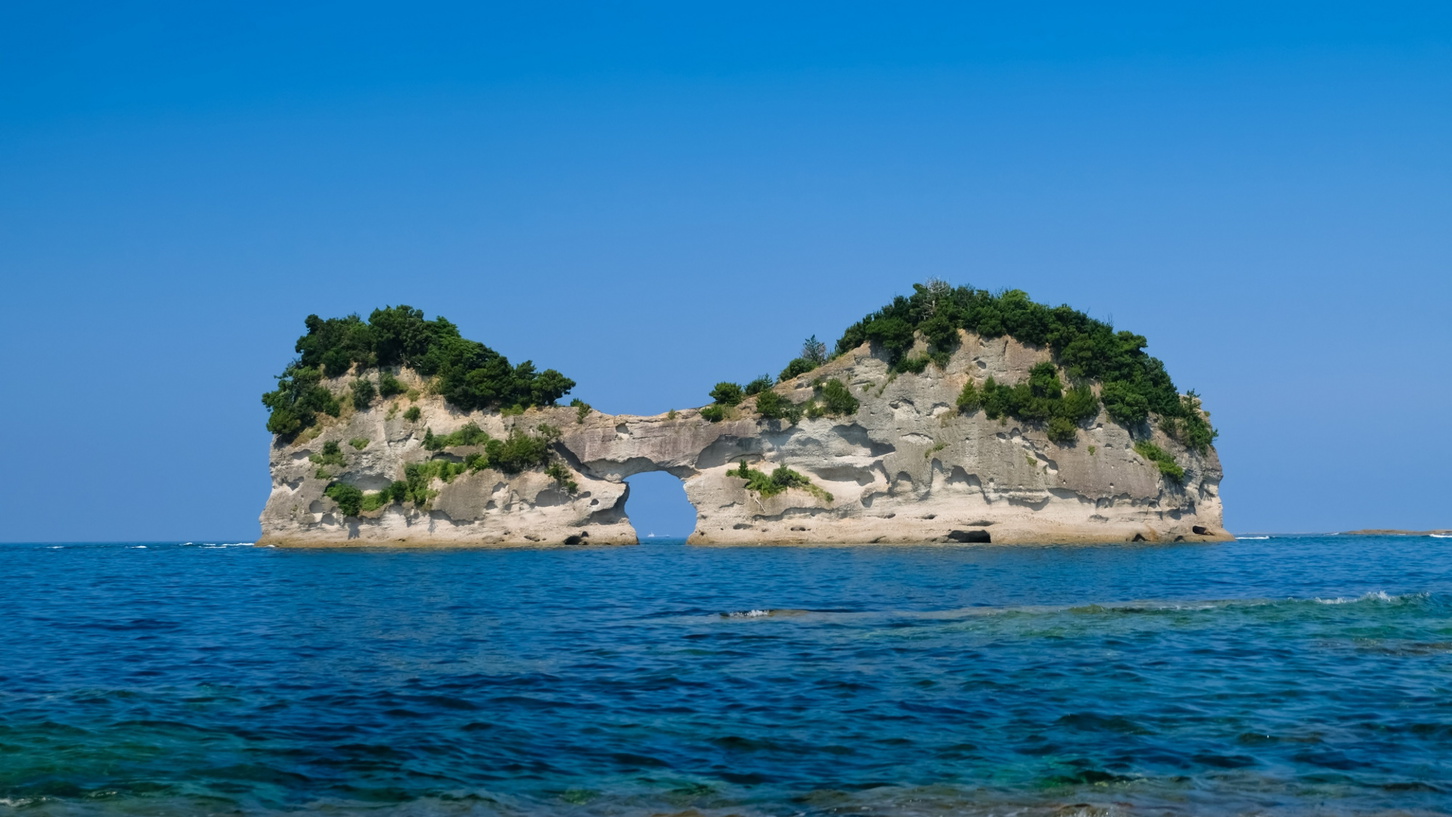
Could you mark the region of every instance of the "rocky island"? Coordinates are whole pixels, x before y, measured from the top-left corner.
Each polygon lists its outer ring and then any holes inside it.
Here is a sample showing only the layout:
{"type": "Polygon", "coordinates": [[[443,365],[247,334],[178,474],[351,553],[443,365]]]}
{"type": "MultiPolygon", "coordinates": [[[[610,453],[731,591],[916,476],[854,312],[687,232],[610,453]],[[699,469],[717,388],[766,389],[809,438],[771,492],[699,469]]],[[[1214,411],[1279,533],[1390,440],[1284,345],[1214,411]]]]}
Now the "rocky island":
{"type": "Polygon", "coordinates": [[[831,351],[811,338],[778,378],[715,385],[710,405],[648,416],[602,414],[580,400],[558,405],[575,384],[558,372],[510,362],[482,344],[462,338],[453,324],[402,305],[342,319],[308,318],[296,359],[263,400],[270,413],[272,490],[261,516],[262,543],[283,546],[534,546],[637,543],[626,510],[629,475],[663,470],[681,479],[697,515],[692,544],[1018,543],[1227,540],[1218,489],[1222,474],[1208,417],[1194,392],[1179,394],[1160,362],[1143,351],[1147,341],[1068,308],[1039,305],[1018,290],[997,294],[930,281],[850,327],[831,351]]]}

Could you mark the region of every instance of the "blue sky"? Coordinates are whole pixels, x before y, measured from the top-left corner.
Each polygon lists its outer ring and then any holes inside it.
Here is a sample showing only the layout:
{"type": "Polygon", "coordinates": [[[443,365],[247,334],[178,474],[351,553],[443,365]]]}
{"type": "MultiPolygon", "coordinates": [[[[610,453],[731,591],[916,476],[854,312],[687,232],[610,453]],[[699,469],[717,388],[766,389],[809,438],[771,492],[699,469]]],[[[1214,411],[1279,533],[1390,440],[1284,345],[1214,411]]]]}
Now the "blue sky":
{"type": "MultiPolygon", "coordinates": [[[[339,315],[402,302],[451,318],[469,336],[577,379],[576,395],[607,411],[650,413],[704,403],[711,383],[778,371],[809,333],[833,340],[848,324],[929,276],[1075,306],[1146,336],[1181,388],[1197,388],[1220,429],[1228,526],[1241,531],[1452,526],[1444,479],[1452,453],[1452,321],[1452,5],[1427,3],[1088,4],[856,3],[247,4],[15,3],[0,6],[0,268],[7,306],[0,337],[11,367],[0,388],[9,435],[0,483],[7,541],[251,538],[268,486],[262,393],[289,358],[306,314],[339,315]]],[[[631,502],[642,528],[681,533],[681,516],[643,490],[631,502]]]]}

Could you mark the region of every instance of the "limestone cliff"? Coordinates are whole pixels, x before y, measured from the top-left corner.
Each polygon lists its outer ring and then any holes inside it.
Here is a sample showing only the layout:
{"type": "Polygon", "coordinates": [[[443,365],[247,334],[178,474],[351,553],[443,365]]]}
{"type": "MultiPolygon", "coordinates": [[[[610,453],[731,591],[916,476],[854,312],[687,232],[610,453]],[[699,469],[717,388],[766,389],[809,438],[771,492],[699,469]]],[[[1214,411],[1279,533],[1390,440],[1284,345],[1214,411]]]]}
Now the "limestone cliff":
{"type": "MultiPolygon", "coordinates": [[[[519,415],[460,411],[436,396],[398,397],[326,421],[291,441],[275,438],[271,459],[273,489],[261,518],[264,543],[305,546],[629,544],[638,541],[626,513],[626,476],[663,470],[680,478],[697,513],[693,544],[898,543],[989,541],[996,543],[1110,542],[1225,539],[1218,488],[1223,473],[1213,447],[1199,453],[1147,424],[1137,433],[1170,455],[1185,475],[1177,481],[1136,451],[1136,437],[1105,414],[1080,425],[1071,444],[1054,443],[1037,424],[987,417],[982,409],[961,411],[955,401],[967,381],[1023,382],[1035,364],[1054,360],[1050,351],[1003,336],[989,340],[960,330],[961,341],[943,367],[929,366],[920,374],[891,372],[885,356],[866,343],[772,390],[799,405],[812,398],[813,386],[833,377],[845,384],[860,405],[849,415],[764,420],[754,410],[759,397],[749,398],[712,423],[695,408],[656,416],[609,415],[566,407],[532,408],[519,415]],[[551,426],[552,464],[510,474],[492,467],[463,468],[478,446],[424,447],[425,434],[446,435],[472,423],[494,439],[551,426]],[[439,459],[460,464],[461,474],[429,482],[431,496],[421,501],[394,501],[346,517],[325,490],[336,481],[385,494],[411,464],[439,459]],[[739,475],[742,461],[764,473],[783,465],[808,481],[767,496],[739,475]],[[319,464],[320,453],[329,441],[337,447],[330,464],[319,464]]],[[[398,374],[410,385],[424,385],[406,368],[398,374]]],[[[341,378],[327,387],[342,392],[341,378]]]]}

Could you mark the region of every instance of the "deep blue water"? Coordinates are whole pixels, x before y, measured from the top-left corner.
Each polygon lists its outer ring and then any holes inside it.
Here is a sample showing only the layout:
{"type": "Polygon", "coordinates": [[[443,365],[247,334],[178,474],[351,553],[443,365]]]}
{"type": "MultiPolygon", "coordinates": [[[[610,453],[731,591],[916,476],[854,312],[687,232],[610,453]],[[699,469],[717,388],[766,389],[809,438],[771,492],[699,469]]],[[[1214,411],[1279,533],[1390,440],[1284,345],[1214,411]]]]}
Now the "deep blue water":
{"type": "Polygon", "coordinates": [[[1452,539],[1327,536],[1244,540],[1221,545],[1070,547],[692,548],[658,540],[639,547],[448,552],[295,551],[195,544],[0,545],[0,811],[34,815],[255,813],[508,814],[1343,814],[1452,811],[1452,539]]]}

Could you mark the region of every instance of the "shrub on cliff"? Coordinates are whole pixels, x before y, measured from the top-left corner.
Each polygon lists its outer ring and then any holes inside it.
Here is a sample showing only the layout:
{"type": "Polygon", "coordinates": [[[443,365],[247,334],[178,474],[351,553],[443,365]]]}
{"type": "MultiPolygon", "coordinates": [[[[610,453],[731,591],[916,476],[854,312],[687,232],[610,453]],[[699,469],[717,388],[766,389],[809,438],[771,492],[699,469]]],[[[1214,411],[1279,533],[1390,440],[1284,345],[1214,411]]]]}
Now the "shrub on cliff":
{"type": "Polygon", "coordinates": [[[324,491],[325,496],[332,498],[338,504],[340,512],[347,516],[357,516],[361,512],[371,512],[395,503],[400,503],[409,499],[409,484],[404,481],[395,481],[389,486],[378,492],[364,492],[355,486],[340,482],[331,483],[324,491]]]}
{"type": "Polygon", "coordinates": [[[786,368],[779,375],[778,382],[784,382],[814,370],[819,364],[804,358],[798,357],[789,362],[786,368]]]}
{"type": "Polygon", "coordinates": [[[801,408],[794,404],[790,400],[776,392],[768,390],[757,395],[756,402],[756,410],[763,419],[787,419],[794,422],[801,416],[801,408]]]}
{"type": "Polygon", "coordinates": [[[1061,405],[1056,411],[1056,415],[1064,417],[1079,425],[1087,423],[1098,416],[1100,408],[1100,402],[1088,385],[1081,384],[1071,388],[1064,394],[1061,405]]]}
{"type": "Polygon", "coordinates": [[[367,409],[375,398],[376,390],[373,382],[365,378],[358,378],[351,385],[352,402],[356,410],[362,411],[367,409]]]}
{"type": "MultiPolygon", "coordinates": [[[[403,500],[411,503],[419,509],[427,508],[437,492],[430,487],[433,480],[438,479],[448,483],[468,468],[462,463],[445,460],[428,460],[430,461],[410,463],[405,466],[405,478],[403,482],[403,500]]],[[[396,495],[398,483],[393,483],[389,492],[396,495]]]]}
{"type": "Polygon", "coordinates": [[[1134,449],[1138,454],[1156,465],[1161,473],[1177,483],[1183,482],[1185,474],[1184,468],[1177,464],[1171,455],[1152,443],[1145,441],[1140,441],[1135,444],[1134,449]]]}
{"type": "Polygon", "coordinates": [[[472,471],[494,468],[511,474],[548,463],[550,455],[550,446],[560,435],[560,430],[542,423],[531,433],[514,428],[505,439],[494,439],[473,422],[448,435],[435,435],[431,429],[426,429],[423,446],[426,450],[437,451],[459,446],[483,446],[483,453],[471,453],[462,464],[472,471]]]}
{"type": "MultiPolygon", "coordinates": [[[[431,486],[435,479],[448,483],[462,474],[492,468],[512,474],[542,466],[549,466],[546,471],[568,493],[575,493],[578,488],[563,465],[552,459],[551,445],[560,435],[559,429],[545,424],[538,425],[533,433],[514,428],[504,440],[492,438],[471,423],[453,434],[437,436],[426,430],[426,449],[439,450],[448,445],[478,445],[482,439],[485,451],[472,453],[461,462],[447,459],[437,459],[411,463],[405,466],[404,480],[394,482],[380,494],[377,507],[382,507],[390,502],[408,502],[421,509],[427,508],[437,493],[431,486]]],[[[369,511],[368,498],[363,497],[364,509],[369,511]]]]}
{"type": "Polygon", "coordinates": [[[744,398],[744,390],[739,384],[724,381],[716,384],[709,394],[717,405],[734,406],[739,404],[744,398]]]}
{"type": "Polygon", "coordinates": [[[1133,428],[1146,422],[1149,412],[1149,402],[1145,397],[1124,382],[1114,381],[1103,384],[1101,398],[1110,417],[1127,428],[1133,428]]]}
{"type": "Polygon", "coordinates": [[[592,409],[591,405],[577,398],[573,398],[569,405],[576,409],[576,420],[577,424],[583,424],[585,420],[589,415],[592,409]]]}
{"type": "Polygon", "coordinates": [[[826,415],[841,416],[851,415],[856,413],[860,405],[859,401],[851,394],[849,388],[840,380],[836,378],[829,378],[816,386],[817,395],[821,398],[822,410],[826,415]]]}
{"type": "Polygon", "coordinates": [[[490,466],[511,474],[520,472],[529,468],[543,465],[549,460],[550,446],[553,438],[546,434],[534,436],[515,429],[504,440],[492,439],[485,445],[490,466]]]}
{"type": "Polygon", "coordinates": [[[546,468],[546,474],[553,478],[560,489],[571,495],[578,493],[579,489],[578,483],[573,478],[568,468],[560,460],[552,460],[546,468]]]}
{"type": "Polygon", "coordinates": [[[320,452],[310,455],[309,460],[317,465],[342,467],[347,463],[338,441],[326,441],[322,446],[320,452]]]}
{"type": "Polygon", "coordinates": [[[407,391],[407,387],[391,372],[386,369],[380,372],[378,388],[380,396],[385,399],[401,394],[403,394],[407,391]]]}
{"type": "Polygon", "coordinates": [[[925,371],[928,365],[932,360],[930,356],[926,355],[906,357],[901,358],[892,369],[895,371],[905,373],[920,374],[925,371]]]}
{"type": "Polygon", "coordinates": [[[960,411],[968,412],[981,408],[983,404],[983,395],[971,378],[965,384],[957,399],[956,404],[960,411]]]}
{"type": "Polygon", "coordinates": [[[262,395],[262,402],[270,411],[267,427],[269,431],[284,438],[291,437],[315,423],[316,415],[320,413],[335,417],[339,416],[342,406],[330,390],[321,385],[322,374],[319,370],[294,363],[290,365],[277,378],[277,389],[262,395]]]}
{"type": "Polygon", "coordinates": [[[430,428],[426,429],[423,444],[424,449],[434,451],[440,451],[448,447],[461,446],[474,446],[487,445],[492,438],[474,422],[470,422],[457,430],[447,435],[435,435],[430,428]]]}
{"type": "Polygon", "coordinates": [[[818,498],[828,502],[833,500],[832,495],[819,487],[812,484],[807,477],[785,466],[779,466],[769,475],[761,471],[749,468],[745,460],[741,460],[738,468],[727,472],[728,476],[738,477],[746,480],[746,489],[760,494],[764,497],[774,496],[792,488],[799,488],[808,491],[818,498]]]}
{"type": "Polygon", "coordinates": [[[324,492],[326,496],[333,499],[337,504],[340,512],[345,516],[357,516],[362,509],[363,493],[360,489],[350,484],[339,482],[335,482],[327,486],[324,492]]]}
{"type": "Polygon", "coordinates": [[[1168,416],[1162,418],[1161,427],[1167,435],[1194,451],[1203,455],[1219,433],[1212,429],[1201,407],[1198,395],[1192,391],[1182,397],[1185,409],[1183,416],[1168,416]]]}
{"type": "Polygon", "coordinates": [[[767,375],[763,375],[754,379],[747,384],[744,389],[745,396],[755,396],[769,389],[774,385],[774,381],[767,375]]]}
{"type": "MultiPolygon", "coordinates": [[[[574,387],[574,382],[552,368],[539,373],[530,360],[514,366],[502,355],[480,343],[460,337],[457,327],[442,317],[426,321],[421,311],[403,305],[375,310],[366,322],[356,315],[327,320],[311,314],[305,321],[307,331],[294,346],[300,357],[279,378],[278,388],[262,397],[270,413],[268,428],[286,438],[315,423],[318,412],[336,415],[336,400],[320,382],[322,377],[339,377],[355,369],[359,373],[375,367],[409,366],[425,377],[438,377],[437,390],[451,404],[466,411],[553,405],[574,387]]],[[[386,397],[400,392],[401,384],[391,374],[379,380],[386,397]]]]}
{"type": "Polygon", "coordinates": [[[1077,427],[1098,416],[1099,403],[1091,388],[1083,384],[1073,386],[1066,393],[1053,363],[1043,362],[1032,368],[1028,381],[1011,386],[999,385],[992,376],[987,378],[981,390],[968,383],[960,397],[960,406],[979,404],[989,419],[1012,417],[1021,421],[1044,424],[1050,440],[1066,445],[1075,439],[1077,427]]]}
{"type": "Polygon", "coordinates": [[[1072,443],[1077,437],[1077,426],[1067,418],[1059,416],[1055,416],[1050,418],[1046,428],[1046,432],[1049,439],[1058,444],[1065,445],[1072,443]]]}

